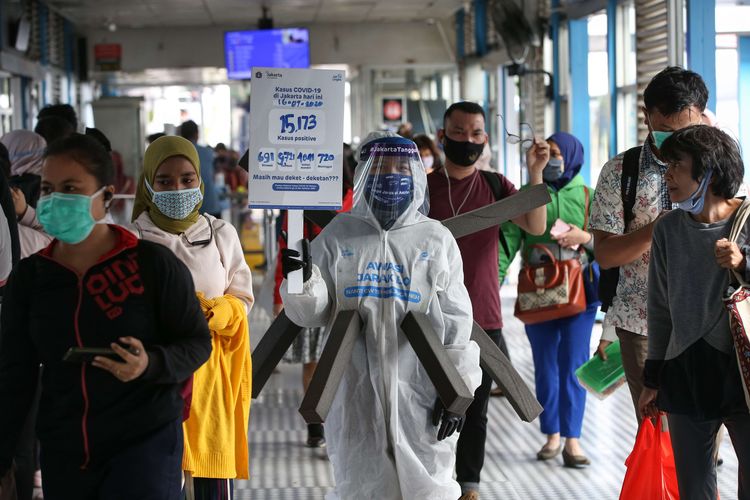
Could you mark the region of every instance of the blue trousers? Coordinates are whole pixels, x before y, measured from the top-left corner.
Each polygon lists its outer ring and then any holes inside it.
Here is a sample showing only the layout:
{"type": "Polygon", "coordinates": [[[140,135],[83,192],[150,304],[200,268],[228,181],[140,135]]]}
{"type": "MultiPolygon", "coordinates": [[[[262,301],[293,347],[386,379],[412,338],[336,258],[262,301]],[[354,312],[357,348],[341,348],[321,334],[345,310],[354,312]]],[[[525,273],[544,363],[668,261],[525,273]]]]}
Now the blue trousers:
{"type": "Polygon", "coordinates": [[[575,370],[589,359],[590,339],[596,312],[596,306],[575,316],[525,326],[532,351],[535,369],[536,396],[544,410],[540,416],[541,430],[543,434],[554,434],[559,432],[563,437],[580,438],[585,407],[586,393],[575,376],[575,370]]]}

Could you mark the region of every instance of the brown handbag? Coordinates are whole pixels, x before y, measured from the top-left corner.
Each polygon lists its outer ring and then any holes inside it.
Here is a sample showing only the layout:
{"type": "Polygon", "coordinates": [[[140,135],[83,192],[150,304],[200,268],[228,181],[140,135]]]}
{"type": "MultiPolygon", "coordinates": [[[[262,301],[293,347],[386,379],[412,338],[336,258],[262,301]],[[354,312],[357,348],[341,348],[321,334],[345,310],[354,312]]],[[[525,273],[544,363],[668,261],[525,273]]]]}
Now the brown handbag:
{"type": "Polygon", "coordinates": [[[538,248],[544,252],[550,259],[549,263],[534,266],[527,264],[523,266],[519,273],[518,280],[518,294],[516,302],[514,315],[525,324],[533,324],[572,316],[585,311],[587,306],[581,264],[578,258],[562,260],[558,260],[546,246],[539,244],[529,246],[529,249],[538,248]]]}

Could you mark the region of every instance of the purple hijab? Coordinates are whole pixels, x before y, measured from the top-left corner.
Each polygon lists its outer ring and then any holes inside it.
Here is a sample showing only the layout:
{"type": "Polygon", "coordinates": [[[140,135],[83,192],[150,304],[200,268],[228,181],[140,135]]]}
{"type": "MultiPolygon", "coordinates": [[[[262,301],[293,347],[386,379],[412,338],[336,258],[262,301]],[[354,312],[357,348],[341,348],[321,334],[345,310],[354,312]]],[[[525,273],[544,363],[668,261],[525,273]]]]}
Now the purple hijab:
{"type": "Polygon", "coordinates": [[[547,184],[553,187],[558,191],[570,182],[581,170],[584,159],[584,149],[582,143],[574,136],[565,132],[558,132],[548,137],[548,141],[554,141],[558,146],[562,154],[563,158],[564,171],[560,178],[553,182],[547,182],[547,184]]]}

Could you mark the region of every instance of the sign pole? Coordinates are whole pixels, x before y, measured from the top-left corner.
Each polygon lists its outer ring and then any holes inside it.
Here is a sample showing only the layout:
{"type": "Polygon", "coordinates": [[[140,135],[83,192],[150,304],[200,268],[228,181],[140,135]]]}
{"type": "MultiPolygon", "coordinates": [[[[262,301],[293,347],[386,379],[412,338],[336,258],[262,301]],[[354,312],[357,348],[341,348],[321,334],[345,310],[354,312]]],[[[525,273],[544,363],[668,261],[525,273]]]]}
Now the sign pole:
{"type": "MultiPolygon", "coordinates": [[[[303,222],[303,210],[288,210],[287,244],[289,249],[297,250],[299,253],[302,259],[303,222]]],[[[289,273],[287,277],[288,292],[292,294],[301,294],[303,290],[303,272],[300,268],[300,270],[289,273]]]]}

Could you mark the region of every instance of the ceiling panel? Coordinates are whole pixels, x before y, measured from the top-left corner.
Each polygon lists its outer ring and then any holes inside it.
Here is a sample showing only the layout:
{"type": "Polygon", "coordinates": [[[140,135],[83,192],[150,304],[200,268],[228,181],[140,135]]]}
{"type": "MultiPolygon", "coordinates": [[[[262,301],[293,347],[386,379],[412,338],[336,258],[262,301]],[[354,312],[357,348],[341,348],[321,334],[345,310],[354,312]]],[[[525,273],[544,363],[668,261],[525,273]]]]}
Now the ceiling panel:
{"type": "Polygon", "coordinates": [[[404,5],[404,3],[396,4],[387,4],[381,1],[377,6],[370,11],[368,16],[368,20],[400,20],[404,21],[411,20],[424,19],[425,5],[428,2],[422,2],[418,5],[404,5]]]}
{"type": "Polygon", "coordinates": [[[374,2],[370,3],[363,3],[355,5],[347,5],[343,3],[339,4],[332,4],[324,3],[319,9],[315,20],[319,22],[360,22],[365,20],[367,16],[374,6],[374,2]]]}
{"type": "Polygon", "coordinates": [[[270,4],[270,14],[277,26],[335,22],[394,21],[430,17],[443,18],[449,16],[464,4],[461,0],[274,0],[270,3],[266,0],[132,0],[126,3],[121,0],[48,0],[51,7],[78,25],[84,26],[99,27],[104,23],[113,22],[120,27],[161,26],[183,26],[240,25],[255,26],[261,14],[261,6],[265,3],[270,4]]]}

